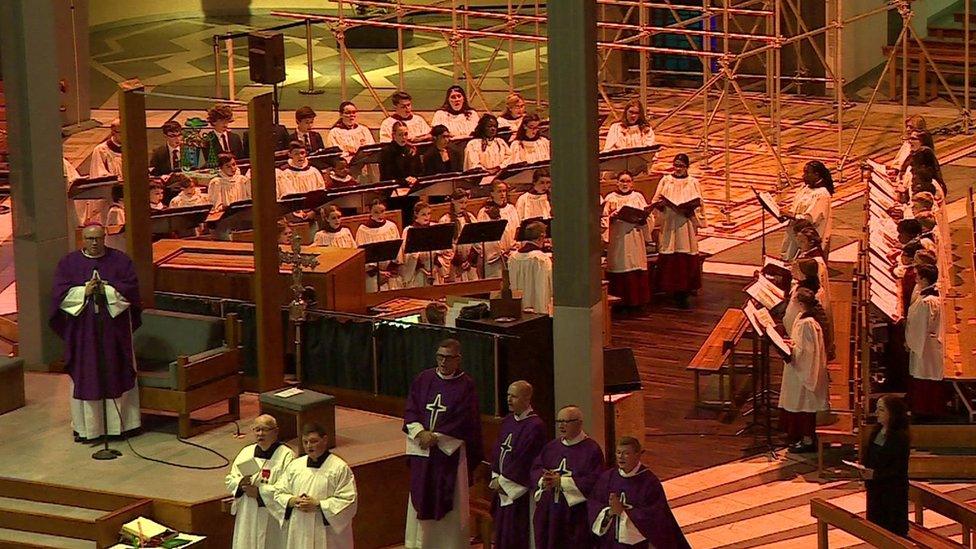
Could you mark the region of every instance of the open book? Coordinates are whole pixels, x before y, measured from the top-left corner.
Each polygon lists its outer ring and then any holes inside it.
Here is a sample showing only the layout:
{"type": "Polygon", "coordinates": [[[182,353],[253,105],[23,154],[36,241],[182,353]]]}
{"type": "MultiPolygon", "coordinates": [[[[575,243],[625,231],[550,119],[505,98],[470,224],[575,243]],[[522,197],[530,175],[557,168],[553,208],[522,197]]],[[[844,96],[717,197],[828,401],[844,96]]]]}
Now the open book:
{"type": "Polygon", "coordinates": [[[646,222],[650,212],[649,211],[624,205],[613,214],[616,218],[628,223],[635,225],[642,225],[646,222]]]}
{"type": "Polygon", "coordinates": [[[686,217],[690,217],[694,215],[694,211],[702,205],[701,199],[697,198],[678,204],[663,196],[659,196],[658,200],[654,205],[655,208],[660,209],[667,207],[679,212],[686,217]]]}
{"type": "Polygon", "coordinates": [[[753,190],[762,207],[767,211],[775,218],[779,221],[784,221],[784,217],[775,199],[769,192],[765,191],[760,192],[753,190]]]}
{"type": "Polygon", "coordinates": [[[122,532],[131,536],[136,537],[143,541],[176,533],[168,528],[152,520],[143,517],[139,517],[134,520],[124,524],[122,527],[122,532]]]}
{"type": "Polygon", "coordinates": [[[785,292],[764,276],[759,276],[757,280],[751,285],[745,289],[746,293],[761,304],[764,308],[771,309],[782,303],[785,298],[785,292]]]}
{"type": "Polygon", "coordinates": [[[766,331],[766,334],[772,344],[776,348],[786,357],[790,357],[792,354],[792,350],[790,346],[779,332],[774,328],[766,331]]]}
{"type": "Polygon", "coordinates": [[[746,304],[743,308],[743,311],[753,328],[758,334],[763,335],[770,330],[775,330],[775,322],[769,312],[765,307],[756,307],[754,300],[748,300],[746,304]]]}

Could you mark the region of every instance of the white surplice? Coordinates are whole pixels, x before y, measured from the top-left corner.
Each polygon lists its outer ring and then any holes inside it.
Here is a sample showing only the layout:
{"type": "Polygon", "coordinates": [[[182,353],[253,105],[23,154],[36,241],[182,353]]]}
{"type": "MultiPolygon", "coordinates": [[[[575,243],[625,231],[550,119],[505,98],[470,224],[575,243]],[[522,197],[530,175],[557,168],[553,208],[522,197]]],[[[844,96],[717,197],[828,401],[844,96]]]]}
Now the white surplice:
{"type": "MultiPolygon", "coordinates": [[[[832,224],[831,195],[825,187],[811,188],[805,184],[801,184],[794,196],[792,214],[798,219],[805,219],[813,224],[825,245],[830,235],[832,224]]],[[[789,261],[795,258],[798,252],[798,248],[795,235],[791,228],[787,227],[782,249],[783,259],[789,261]]]]}
{"type": "Polygon", "coordinates": [[[656,138],[652,129],[648,126],[646,130],[642,131],[637,125],[625,127],[619,122],[615,122],[609,127],[602,151],[609,151],[613,150],[646,147],[656,144],[656,138]]]}
{"type": "MultiPolygon", "coordinates": [[[[500,241],[485,243],[485,278],[501,278],[503,268],[502,263],[516,244],[515,239],[520,222],[515,206],[507,202],[503,207],[499,208],[500,218],[507,221],[506,227],[500,241]]],[[[476,218],[480,222],[491,220],[485,208],[481,208],[476,218]]]]}
{"type": "MultiPolygon", "coordinates": [[[[478,269],[474,264],[465,269],[460,266],[455,266],[452,262],[456,256],[466,259],[473,249],[481,254],[481,247],[470,244],[456,245],[453,250],[446,250],[440,251],[435,254],[438,266],[438,283],[443,283],[447,277],[453,274],[454,282],[474,281],[480,279],[478,269]]],[[[455,235],[455,243],[465,225],[476,221],[473,215],[466,211],[457,220],[457,227],[455,235]]],[[[439,219],[439,224],[455,223],[448,212],[439,219]]]]}
{"type": "Polygon", "coordinates": [[[520,250],[512,253],[508,260],[510,286],[512,291],[522,291],[522,309],[531,309],[536,313],[552,315],[553,299],[552,262],[550,255],[538,249],[534,249],[524,252],[520,250]]]}
{"type": "Polygon", "coordinates": [[[610,193],[604,198],[603,215],[609,225],[607,260],[607,271],[614,273],[623,273],[638,270],[648,270],[646,244],[651,238],[651,232],[648,224],[640,225],[635,225],[619,219],[610,220],[611,215],[625,206],[643,210],[648,206],[643,194],[637,191],[631,191],[625,195],[615,191],[610,193]]]}
{"type": "Polygon", "coordinates": [[[514,164],[522,162],[531,163],[550,160],[550,140],[544,137],[540,136],[534,140],[516,140],[511,143],[509,150],[509,156],[506,164],[514,164]]]}
{"type": "Polygon", "coordinates": [[[524,115],[517,118],[511,119],[501,116],[497,117],[498,126],[499,130],[510,130],[514,135],[519,129],[524,119],[524,115]]]}
{"type": "MultiPolygon", "coordinates": [[[[686,217],[668,206],[663,209],[654,211],[654,227],[660,230],[658,250],[661,254],[679,253],[698,255],[698,241],[697,232],[699,228],[707,227],[707,222],[702,207],[698,207],[691,217],[686,217]]],[[[653,204],[663,197],[678,205],[686,203],[695,199],[703,200],[699,180],[689,174],[686,178],[676,178],[669,173],[660,180],[651,202],[653,204]]]]}
{"type": "Polygon", "coordinates": [[[346,227],[341,227],[338,231],[332,232],[325,230],[320,230],[315,233],[313,241],[313,245],[331,247],[352,249],[358,247],[350,230],[346,227]]]}
{"type": "Polygon", "coordinates": [[[231,514],[236,516],[232,545],[233,549],[277,549],[285,547],[284,532],[274,514],[283,515],[284,511],[274,498],[273,486],[279,480],[285,469],[295,458],[294,452],[285,444],[279,445],[269,459],[255,458],[256,443],[242,449],[232,464],[231,469],[225,478],[226,489],[234,497],[231,507],[231,514]],[[258,500],[238,492],[244,476],[239,467],[253,460],[260,470],[250,476],[252,485],[257,486],[264,506],[259,505],[258,500]],[[275,509],[275,513],[268,512],[275,509]]]}
{"type": "Polygon", "coordinates": [[[198,191],[191,196],[181,192],[171,199],[169,206],[171,208],[182,208],[196,206],[209,205],[210,203],[208,196],[198,191]]]}
{"type": "MultiPolygon", "coordinates": [[[[404,544],[406,549],[470,549],[469,532],[469,490],[466,449],[463,441],[438,433],[438,447],[432,451],[442,450],[449,454],[455,451],[460,452],[451,510],[439,520],[420,520],[409,496],[408,501],[404,544]]],[[[412,444],[415,450],[420,447],[415,443],[416,436],[423,427],[418,423],[413,423],[408,426],[408,447],[412,444]]]]}
{"type": "Polygon", "coordinates": [[[319,468],[308,468],[308,455],[292,460],[272,489],[277,505],[272,511],[286,532],[286,548],[291,549],[350,549],[354,547],[352,524],[358,505],[357,490],[352,470],[342,459],[329,453],[319,468]],[[293,508],[286,519],[284,510],[289,499],[303,494],[316,498],[320,502],[318,511],[308,512],[293,508]],[[282,515],[276,515],[279,508],[282,515]]]}
{"type": "Polygon", "coordinates": [[[371,131],[365,126],[361,124],[357,124],[354,128],[347,128],[337,125],[330,130],[326,138],[325,143],[325,147],[339,147],[342,152],[342,156],[348,161],[352,159],[356,152],[363,146],[375,144],[371,131]]]}
{"type": "MultiPolygon", "coordinates": [[[[794,323],[802,311],[802,306],[795,298],[797,291],[799,287],[795,279],[791,285],[791,290],[790,297],[783,315],[782,323],[787,333],[791,333],[794,323]]],[[[824,308],[830,320],[830,313],[827,307],[827,295],[823,286],[821,286],[816,293],[816,298],[824,308]]]]}
{"type": "Polygon", "coordinates": [[[519,196],[515,205],[518,216],[521,221],[535,218],[548,219],[552,218],[550,198],[548,193],[544,193],[538,194],[532,191],[528,191],[519,196]]]}
{"type": "Polygon", "coordinates": [[[478,168],[482,168],[488,170],[506,165],[509,154],[509,147],[507,143],[499,137],[491,139],[471,139],[467,144],[465,148],[463,169],[466,171],[478,168]]]}
{"type": "Polygon", "coordinates": [[[477,112],[473,110],[467,113],[452,114],[444,110],[436,110],[431,121],[431,126],[443,125],[447,127],[454,139],[470,136],[476,127],[480,118],[477,112]]]}
{"type": "Polygon", "coordinates": [[[909,365],[909,372],[912,377],[919,379],[940,380],[944,379],[944,350],[942,338],[942,303],[939,295],[919,295],[910,306],[906,320],[905,331],[906,345],[910,352],[909,365]]]}
{"type": "Polygon", "coordinates": [[[227,206],[235,202],[251,198],[251,187],[249,178],[238,171],[234,175],[229,177],[221,173],[218,176],[211,179],[208,185],[207,196],[211,203],[216,206],[227,206]]]}
{"type": "MultiPolygon", "coordinates": [[[[102,142],[95,146],[92,152],[89,173],[89,177],[94,178],[113,175],[121,179],[122,175],[122,153],[112,150],[109,146],[109,140],[102,142]]],[[[121,149],[121,144],[118,148],[121,149]]]]}
{"type": "MultiPolygon", "coordinates": [[[[374,228],[364,223],[359,226],[356,233],[355,238],[357,246],[383,241],[400,240],[400,232],[396,224],[389,220],[385,220],[382,226],[374,228]]],[[[383,287],[387,290],[398,289],[403,286],[400,276],[394,276],[385,282],[383,287]]],[[[366,281],[366,292],[370,293],[379,291],[377,277],[367,276],[366,281]]],[[[391,262],[381,262],[378,266],[380,270],[389,270],[391,262]]]]}
{"type": "Polygon", "coordinates": [[[778,406],[789,412],[817,412],[829,409],[829,384],[827,374],[827,360],[822,330],[818,322],[813,317],[802,317],[794,321],[790,333],[792,341],[792,360],[784,365],[778,406]]]}
{"type": "Polygon", "coordinates": [[[393,133],[392,129],[395,123],[399,121],[404,123],[407,127],[409,140],[413,140],[430,133],[431,127],[423,117],[417,114],[412,114],[411,118],[407,120],[403,120],[392,116],[385,118],[381,123],[379,130],[379,143],[390,142],[393,140],[393,133]]]}
{"type": "Polygon", "coordinates": [[[320,171],[309,163],[302,167],[295,167],[289,163],[280,169],[276,169],[276,187],[278,199],[288,195],[306,193],[315,190],[325,189],[325,181],[320,171]]]}
{"type": "Polygon", "coordinates": [[[405,253],[405,246],[407,241],[407,237],[412,227],[408,225],[403,232],[403,243],[400,250],[397,261],[401,266],[400,272],[402,283],[404,288],[412,288],[430,286],[428,273],[433,273],[433,267],[432,254],[427,252],[413,253],[405,253]]]}

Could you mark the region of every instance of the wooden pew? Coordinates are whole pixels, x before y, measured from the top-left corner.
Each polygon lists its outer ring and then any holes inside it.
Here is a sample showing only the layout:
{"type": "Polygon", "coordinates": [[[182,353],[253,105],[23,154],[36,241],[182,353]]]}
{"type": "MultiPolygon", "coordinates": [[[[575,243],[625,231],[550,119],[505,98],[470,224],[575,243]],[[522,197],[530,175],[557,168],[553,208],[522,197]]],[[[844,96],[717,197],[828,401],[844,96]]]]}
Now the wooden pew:
{"type": "Polygon", "coordinates": [[[701,407],[717,407],[723,409],[731,407],[734,390],[730,378],[735,372],[735,350],[750,325],[742,309],[729,308],[725,312],[700,349],[685,368],[694,372],[695,380],[695,405],[701,407]],[[703,376],[718,375],[718,401],[704,401],[701,396],[700,380],[703,376]],[[725,381],[726,376],[730,377],[729,393],[726,400],[725,381]]]}
{"type": "Polygon", "coordinates": [[[968,548],[973,547],[973,531],[976,527],[976,507],[956,498],[952,495],[939,492],[925,484],[917,482],[910,482],[909,489],[909,499],[913,504],[915,516],[913,525],[924,526],[924,510],[929,509],[960,524],[962,528],[962,546],[968,548]]]}
{"type": "Polygon", "coordinates": [[[866,542],[879,549],[916,548],[924,547],[911,540],[903,538],[880,527],[855,514],[819,498],[815,498],[810,501],[811,515],[817,519],[818,549],[827,549],[829,545],[828,530],[830,525],[844,531],[866,542]]]}
{"type": "Polygon", "coordinates": [[[972,449],[976,438],[976,425],[964,424],[962,425],[912,425],[912,451],[909,464],[909,477],[916,479],[966,479],[976,477],[976,454],[959,454],[958,449],[965,448],[972,449]]]}

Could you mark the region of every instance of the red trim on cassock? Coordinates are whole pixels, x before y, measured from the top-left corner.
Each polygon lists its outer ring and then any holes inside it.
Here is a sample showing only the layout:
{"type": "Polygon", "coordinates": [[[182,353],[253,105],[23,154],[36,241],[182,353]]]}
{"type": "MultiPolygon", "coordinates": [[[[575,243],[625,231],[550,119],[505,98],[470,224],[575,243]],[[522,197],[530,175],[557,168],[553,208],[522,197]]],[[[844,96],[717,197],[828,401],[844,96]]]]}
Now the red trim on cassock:
{"type": "Polygon", "coordinates": [[[650,279],[646,270],[635,270],[623,273],[607,273],[608,282],[609,282],[608,290],[609,294],[620,298],[624,306],[634,307],[648,304],[651,300],[650,279]]]}

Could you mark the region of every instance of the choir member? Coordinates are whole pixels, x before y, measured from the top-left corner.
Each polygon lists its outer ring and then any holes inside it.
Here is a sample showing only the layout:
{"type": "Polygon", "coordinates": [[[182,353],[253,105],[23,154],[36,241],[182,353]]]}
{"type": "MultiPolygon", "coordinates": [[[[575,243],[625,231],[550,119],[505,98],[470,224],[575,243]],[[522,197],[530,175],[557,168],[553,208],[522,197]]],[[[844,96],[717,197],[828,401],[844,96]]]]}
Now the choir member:
{"type": "Polygon", "coordinates": [[[164,200],[165,188],[160,184],[154,184],[156,183],[150,185],[149,190],[149,195],[150,209],[154,211],[158,211],[166,209],[166,206],[163,200],[164,200]]]}
{"type": "Polygon", "coordinates": [[[478,114],[468,103],[467,95],[462,86],[452,85],[446,92],[445,100],[440,109],[435,112],[432,119],[432,125],[446,125],[453,137],[458,138],[470,136],[479,122],[478,114]]]}
{"type": "Polygon", "coordinates": [[[901,169],[902,182],[911,181],[911,175],[921,169],[925,169],[930,171],[934,179],[939,185],[943,193],[947,193],[947,187],[942,176],[941,167],[936,154],[934,142],[930,133],[923,130],[916,130],[911,134],[910,143],[912,150],[901,169]]]}
{"type": "Polygon", "coordinates": [[[928,191],[922,191],[920,186],[919,191],[913,193],[910,202],[911,217],[916,217],[925,212],[931,211],[934,209],[936,202],[933,193],[928,191]]]}
{"type": "Polygon", "coordinates": [[[666,175],[660,180],[651,203],[654,213],[655,230],[659,231],[658,260],[658,290],[673,294],[679,308],[689,308],[688,298],[690,294],[699,290],[701,286],[701,262],[698,256],[698,229],[707,226],[703,208],[703,200],[699,180],[687,173],[691,161],[685,153],[674,156],[672,173],[666,175]]]}
{"type": "MultiPolygon", "coordinates": [[[[369,218],[358,227],[356,234],[356,244],[360,246],[381,241],[400,240],[400,232],[396,224],[386,218],[386,206],[381,199],[375,199],[370,203],[369,218]]],[[[394,261],[387,261],[374,266],[367,266],[366,292],[377,292],[382,285],[388,289],[398,289],[403,285],[399,276],[399,266],[394,261]]]]}
{"type": "Polygon", "coordinates": [[[213,130],[207,137],[208,145],[208,151],[214,151],[214,156],[222,152],[230,152],[237,160],[247,156],[241,136],[230,130],[229,126],[234,120],[233,111],[229,105],[216,105],[207,111],[207,119],[213,130]]]}
{"type": "Polygon", "coordinates": [[[393,141],[384,144],[379,159],[379,166],[381,181],[396,181],[403,185],[413,185],[423,172],[422,162],[416,146],[409,142],[407,126],[403,122],[398,122],[393,125],[393,141]]]}
{"type": "Polygon", "coordinates": [[[300,549],[324,548],[331,549],[350,549],[354,547],[352,522],[358,508],[358,496],[353,471],[344,460],[329,451],[329,439],[325,428],[317,423],[312,422],[303,424],[301,439],[306,455],[295,459],[287,467],[273,489],[276,508],[284,510],[276,517],[287,533],[285,547],[300,549]]]}
{"type": "Polygon", "coordinates": [[[438,302],[429,302],[421,312],[421,320],[425,323],[434,325],[445,326],[448,311],[448,307],[444,303],[438,302]]]}
{"type": "Polygon", "coordinates": [[[521,94],[517,92],[512,92],[506,99],[506,108],[498,118],[499,129],[513,132],[517,132],[523,122],[526,112],[526,107],[524,99],[521,94]]]}
{"type": "Polygon", "coordinates": [[[408,128],[408,141],[415,142],[426,140],[431,132],[431,127],[423,117],[413,113],[411,95],[404,91],[397,91],[391,97],[394,114],[384,119],[381,123],[379,131],[379,143],[389,142],[393,140],[393,125],[398,121],[403,122],[408,128]]]}
{"type": "Polygon", "coordinates": [[[325,181],[320,171],[309,163],[307,157],[307,150],[302,142],[295,141],[289,144],[289,158],[286,164],[281,168],[276,170],[276,186],[278,199],[288,195],[307,193],[314,190],[321,190],[326,188],[325,181]]]}
{"type": "Polygon", "coordinates": [[[790,453],[804,453],[813,451],[817,412],[829,410],[829,386],[827,374],[827,356],[822,327],[814,316],[817,303],[815,294],[806,288],[798,288],[795,298],[800,305],[800,314],[794,322],[789,335],[790,356],[785,357],[778,405],[781,409],[780,426],[786,432],[790,453]]]}
{"type": "Polygon", "coordinates": [[[592,548],[587,500],[604,468],[604,456],[600,446],[583,431],[583,413],[577,406],[566,406],[558,411],[556,421],[557,439],[547,443],[533,465],[531,481],[536,490],[533,496],[537,503],[533,521],[536,549],[592,548]]]}
{"type": "MultiPolygon", "coordinates": [[[[126,250],[127,246],[126,241],[126,233],[120,230],[125,226],[126,221],[124,201],[124,188],[121,186],[116,186],[111,190],[112,202],[107,211],[105,217],[106,221],[105,225],[107,233],[105,240],[105,244],[109,247],[119,250],[126,250]]],[[[150,190],[150,197],[152,197],[152,190],[150,190]]]]}
{"type": "Polygon", "coordinates": [[[422,371],[412,382],[408,394],[403,427],[407,441],[407,457],[410,468],[410,493],[408,501],[405,541],[406,548],[467,549],[470,545],[468,530],[469,497],[469,475],[482,459],[481,423],[476,389],[472,378],[460,369],[462,359],[460,343],[453,338],[441,341],[436,352],[436,367],[422,371]]]}
{"type": "Polygon", "coordinates": [[[943,384],[944,372],[944,361],[942,303],[937,285],[939,274],[938,267],[925,265],[917,267],[916,273],[919,296],[910,306],[905,326],[906,336],[906,345],[909,351],[909,366],[910,382],[908,396],[913,418],[927,419],[941,415],[945,410],[946,397],[943,384]]]}
{"type": "Polygon", "coordinates": [[[235,202],[249,199],[251,195],[251,187],[249,178],[241,174],[234,156],[230,153],[221,153],[218,157],[218,175],[211,179],[208,185],[207,196],[215,208],[223,208],[235,202]]]}
{"type": "Polygon", "coordinates": [[[535,218],[542,219],[551,219],[550,191],[552,184],[549,168],[539,168],[533,172],[531,189],[519,196],[515,205],[518,216],[521,221],[535,218]]]}
{"type": "MultiPolygon", "coordinates": [[[[83,226],[90,221],[103,221],[102,217],[107,209],[106,201],[102,199],[86,200],[82,200],[72,199],[75,215],[75,222],[77,226],[83,226]]],[[[67,185],[67,189],[70,189],[73,183],[82,177],[73,164],[67,160],[67,158],[62,157],[63,172],[67,185]]]]}
{"type": "Polygon", "coordinates": [[[358,171],[352,160],[356,153],[361,147],[374,144],[375,142],[370,129],[363,125],[357,123],[358,111],[354,103],[344,100],[339,106],[340,117],[336,124],[331,128],[326,139],[326,147],[339,147],[343,157],[352,164],[354,171],[358,171]]]}
{"type": "Polygon", "coordinates": [[[901,172],[907,165],[906,163],[913,149],[912,142],[912,135],[916,130],[927,131],[927,125],[925,119],[919,115],[914,115],[906,118],[902,144],[896,155],[892,165],[896,171],[901,172]]]}
{"type": "Polygon", "coordinates": [[[498,278],[502,276],[503,264],[516,245],[516,233],[521,222],[515,207],[508,201],[508,185],[502,181],[495,181],[492,186],[489,202],[478,212],[477,221],[486,221],[500,219],[506,219],[507,225],[500,241],[485,244],[485,278],[498,278]]]}
{"type": "Polygon", "coordinates": [[[511,144],[507,164],[524,163],[532,163],[550,160],[550,140],[540,134],[541,119],[537,114],[533,113],[525,116],[515,135],[514,140],[511,144]]]}
{"type": "Polygon", "coordinates": [[[654,146],[656,142],[655,135],[647,119],[644,107],[638,99],[634,99],[625,104],[623,119],[610,125],[602,150],[606,151],[654,146]]]}
{"type": "Polygon", "coordinates": [[[63,173],[65,177],[69,187],[73,182],[82,177],[75,166],[66,158],[62,156],[63,164],[63,173]]]}
{"type": "Polygon", "coordinates": [[[303,106],[295,111],[296,131],[289,134],[289,141],[298,141],[304,144],[307,150],[311,152],[322,150],[325,146],[324,141],[320,133],[313,129],[314,124],[317,113],[309,106],[303,106]]]}
{"type": "Polygon", "coordinates": [[[830,299],[829,273],[820,237],[816,229],[811,225],[801,224],[794,227],[795,237],[798,250],[794,261],[801,259],[812,259],[817,262],[819,283],[823,291],[824,299],[823,304],[826,310],[830,310],[831,297],[830,299]]]}
{"type": "Polygon", "coordinates": [[[821,327],[828,361],[833,359],[834,349],[833,332],[827,293],[821,285],[818,262],[811,259],[798,259],[791,264],[792,280],[789,298],[782,320],[783,325],[787,333],[791,333],[794,324],[804,309],[803,305],[798,298],[799,288],[804,288],[813,293],[818,303],[811,310],[812,315],[821,327]]]}
{"type": "Polygon", "coordinates": [[[803,173],[803,183],[794,194],[792,208],[792,213],[789,217],[791,223],[787,226],[782,249],[783,259],[787,261],[792,261],[798,253],[795,226],[796,221],[802,219],[812,222],[824,243],[829,243],[832,222],[831,197],[834,192],[833,182],[830,172],[822,162],[814,160],[806,163],[803,173]]]}
{"type": "Polygon", "coordinates": [[[354,186],[358,184],[358,180],[353,176],[350,170],[348,161],[345,158],[339,157],[334,162],[331,168],[327,171],[326,178],[326,186],[331,189],[349,186],[354,186]]]}
{"type": "Polygon", "coordinates": [[[171,120],[163,124],[161,130],[165,138],[165,143],[154,149],[151,154],[150,161],[150,165],[153,175],[158,176],[165,176],[182,170],[182,151],[183,141],[182,128],[179,122],[171,120]]]}
{"type": "Polygon", "coordinates": [[[349,228],[342,226],[342,214],[340,208],[332,203],[322,208],[322,216],[324,219],[323,228],[316,232],[313,241],[313,245],[322,246],[354,249],[358,246],[349,228]]]}
{"type": "Polygon", "coordinates": [[[508,262],[509,278],[511,290],[522,292],[522,308],[541,314],[553,315],[553,307],[552,258],[550,254],[543,250],[546,239],[546,225],[540,221],[534,221],[527,224],[524,230],[524,242],[519,249],[509,255],[508,262]]]}
{"type": "Polygon", "coordinates": [[[210,205],[208,197],[201,193],[197,187],[191,179],[181,173],[173,175],[170,179],[171,183],[176,183],[181,189],[179,193],[170,200],[169,208],[183,208],[195,206],[210,205]]]}
{"type": "Polygon", "coordinates": [[[668,504],[666,495],[659,479],[641,463],[642,446],[635,437],[623,436],[617,444],[616,451],[615,467],[603,472],[596,483],[588,503],[592,531],[598,538],[596,546],[602,549],[621,549],[628,547],[647,549],[655,548],[691,549],[668,504]]]}
{"type": "Polygon", "coordinates": [[[400,271],[404,288],[412,288],[429,286],[434,283],[434,268],[432,255],[428,252],[406,253],[405,248],[409,231],[414,227],[420,228],[430,226],[431,207],[425,202],[418,202],[414,207],[413,213],[414,217],[412,225],[403,229],[403,243],[397,261],[401,267],[400,271]]]}
{"type": "Polygon", "coordinates": [[[509,153],[508,144],[502,139],[497,137],[498,129],[498,122],[494,115],[486,113],[482,116],[472,134],[472,139],[467,143],[464,153],[464,171],[481,168],[492,174],[496,173],[506,164],[509,153]]]}
{"type": "Polygon", "coordinates": [[[489,487],[495,493],[492,502],[492,512],[494,531],[494,547],[501,549],[528,549],[534,545],[531,541],[531,514],[535,507],[530,488],[530,477],[532,466],[546,442],[546,426],[532,408],[531,403],[533,388],[528,382],[521,380],[512,383],[507,389],[507,403],[511,413],[503,419],[491,455],[491,479],[489,487]]]}
{"type": "Polygon", "coordinates": [[[633,189],[633,178],[629,172],[623,171],[617,175],[617,190],[606,195],[603,202],[603,215],[609,225],[607,256],[607,275],[609,282],[609,294],[621,298],[623,306],[630,308],[640,308],[651,301],[650,281],[648,277],[646,242],[651,241],[651,232],[646,222],[639,224],[633,224],[617,216],[619,212],[624,206],[644,211],[649,207],[643,194],[633,189]]]}
{"type": "Polygon", "coordinates": [[[436,125],[429,131],[433,141],[433,146],[422,156],[423,175],[433,175],[463,171],[463,153],[451,145],[452,135],[445,125],[436,125]]]}
{"type": "Polygon", "coordinates": [[[465,224],[477,222],[475,216],[466,209],[469,191],[459,188],[454,190],[450,198],[450,206],[448,212],[439,219],[438,223],[452,223],[455,227],[455,248],[451,250],[445,250],[437,253],[437,270],[439,283],[450,282],[461,282],[479,280],[478,266],[481,259],[479,249],[481,248],[471,244],[456,245],[457,240],[465,224]]]}
{"type": "Polygon", "coordinates": [[[873,426],[867,447],[864,451],[862,464],[867,468],[859,472],[865,481],[866,501],[866,519],[899,536],[907,537],[909,530],[908,520],[910,433],[908,409],[904,401],[895,395],[887,394],[878,399],[876,410],[878,423],[873,426]]]}
{"type": "MultiPolygon", "coordinates": [[[[286,445],[278,441],[278,429],[275,417],[268,415],[261,415],[256,418],[252,429],[256,443],[245,447],[238,454],[225,478],[225,484],[228,491],[234,498],[230,510],[235,519],[232,547],[237,548],[270,549],[284,547],[285,539],[281,526],[269,510],[276,505],[273,488],[295,456],[294,452],[286,445]],[[241,472],[242,466],[247,470],[257,469],[247,476],[241,472]]],[[[277,509],[277,513],[284,513],[283,509],[277,509]]]]}
{"type": "Polygon", "coordinates": [[[89,177],[94,178],[109,176],[114,176],[120,179],[122,178],[122,147],[120,133],[120,121],[116,119],[110,123],[110,133],[106,140],[96,145],[92,152],[89,171],[89,177]]]}

